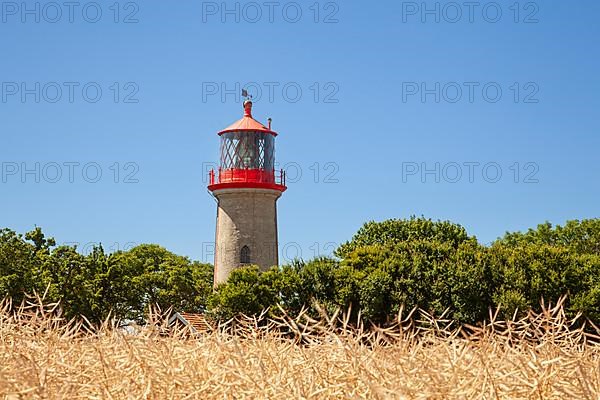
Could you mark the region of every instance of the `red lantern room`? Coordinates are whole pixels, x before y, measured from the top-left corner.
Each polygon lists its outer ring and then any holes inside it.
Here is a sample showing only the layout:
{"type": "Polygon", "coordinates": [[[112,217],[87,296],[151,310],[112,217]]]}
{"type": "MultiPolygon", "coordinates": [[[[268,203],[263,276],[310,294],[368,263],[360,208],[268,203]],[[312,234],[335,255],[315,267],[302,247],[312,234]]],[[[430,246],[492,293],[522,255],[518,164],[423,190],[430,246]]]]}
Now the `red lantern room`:
{"type": "Polygon", "coordinates": [[[268,128],[252,117],[252,102],[247,99],[244,103],[244,117],[217,134],[221,137],[220,166],[218,171],[211,170],[209,174],[209,184],[208,189],[213,192],[217,190],[242,188],[263,189],[270,189],[283,192],[287,189],[285,185],[285,171],[275,171],[275,138],[278,134],[271,130],[271,119],[268,128]]]}

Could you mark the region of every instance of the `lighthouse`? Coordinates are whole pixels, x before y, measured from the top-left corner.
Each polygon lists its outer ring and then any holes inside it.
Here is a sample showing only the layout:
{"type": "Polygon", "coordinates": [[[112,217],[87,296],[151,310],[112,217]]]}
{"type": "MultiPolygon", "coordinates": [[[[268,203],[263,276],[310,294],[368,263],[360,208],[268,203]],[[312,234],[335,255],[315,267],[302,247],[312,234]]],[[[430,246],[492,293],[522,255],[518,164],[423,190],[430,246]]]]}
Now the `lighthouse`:
{"type": "Polygon", "coordinates": [[[252,101],[248,99],[243,103],[244,113],[242,118],[217,134],[220,138],[220,165],[218,171],[210,170],[209,175],[209,190],[217,201],[217,217],[216,222],[214,279],[215,285],[226,282],[233,269],[246,265],[258,265],[263,271],[278,264],[277,201],[286,189],[284,171],[275,171],[275,139],[278,134],[271,129],[271,118],[266,127],[252,117],[252,101]]]}

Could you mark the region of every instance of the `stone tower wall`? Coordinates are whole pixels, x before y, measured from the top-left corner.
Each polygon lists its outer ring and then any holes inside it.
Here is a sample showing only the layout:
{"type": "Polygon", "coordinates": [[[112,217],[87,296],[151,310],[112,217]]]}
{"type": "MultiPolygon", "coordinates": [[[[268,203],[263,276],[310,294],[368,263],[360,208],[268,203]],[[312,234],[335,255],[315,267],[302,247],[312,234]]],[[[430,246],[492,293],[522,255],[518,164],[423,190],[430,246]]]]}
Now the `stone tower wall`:
{"type": "Polygon", "coordinates": [[[242,247],[247,246],[250,250],[250,263],[259,266],[263,271],[278,264],[278,247],[277,214],[276,202],[281,195],[281,191],[265,189],[223,189],[212,192],[218,201],[215,255],[215,285],[226,282],[232,271],[242,265],[241,260],[242,247]]]}

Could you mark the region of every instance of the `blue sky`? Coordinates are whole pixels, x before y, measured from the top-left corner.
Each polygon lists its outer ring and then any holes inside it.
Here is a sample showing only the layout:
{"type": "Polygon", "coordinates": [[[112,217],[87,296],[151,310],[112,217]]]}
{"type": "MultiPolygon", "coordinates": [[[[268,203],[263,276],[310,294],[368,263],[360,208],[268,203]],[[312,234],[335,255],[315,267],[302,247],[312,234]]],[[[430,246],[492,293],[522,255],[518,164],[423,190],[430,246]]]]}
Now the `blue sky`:
{"type": "Polygon", "coordinates": [[[215,202],[206,191],[205,167],[218,160],[218,131],[242,116],[241,99],[232,92],[245,85],[256,97],[253,116],[264,122],[272,116],[280,167],[286,166],[291,182],[279,205],[281,259],[330,253],[335,244],[345,241],[366,221],[419,215],[458,222],[486,244],[507,231],[523,230],[543,222],[598,217],[600,195],[598,153],[600,147],[598,53],[600,3],[592,1],[562,2],[476,2],[471,10],[461,2],[415,2],[383,1],[372,4],[358,1],[314,2],[181,2],[75,2],[71,9],[59,2],[2,2],[0,25],[2,91],[0,101],[0,226],[24,232],[38,224],[62,243],[102,242],[107,248],[123,248],[140,243],[156,243],[194,259],[212,261],[209,244],[214,240],[215,202]]]}

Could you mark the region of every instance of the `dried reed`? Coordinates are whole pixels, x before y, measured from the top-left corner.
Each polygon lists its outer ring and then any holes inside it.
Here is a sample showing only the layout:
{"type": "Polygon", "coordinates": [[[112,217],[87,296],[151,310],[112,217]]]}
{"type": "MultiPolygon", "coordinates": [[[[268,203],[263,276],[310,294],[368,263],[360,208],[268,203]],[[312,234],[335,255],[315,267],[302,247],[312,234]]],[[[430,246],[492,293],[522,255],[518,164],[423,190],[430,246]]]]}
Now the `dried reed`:
{"type": "Polygon", "coordinates": [[[266,322],[260,318],[245,318],[216,327],[212,332],[191,336],[190,332],[167,330],[164,315],[153,313],[152,324],[127,333],[110,320],[97,329],[85,321],[64,321],[56,304],[44,306],[35,301],[13,311],[9,302],[4,302],[0,308],[0,397],[45,399],[80,398],[135,399],[139,398],[162,399],[316,398],[431,399],[465,398],[506,399],[600,399],[600,349],[595,327],[565,318],[561,302],[536,314],[531,312],[526,317],[509,321],[498,321],[497,314],[490,314],[490,322],[480,327],[456,327],[449,321],[417,311],[399,315],[395,325],[384,328],[351,323],[347,313],[313,319],[304,313],[293,318],[288,316],[266,322]]]}

